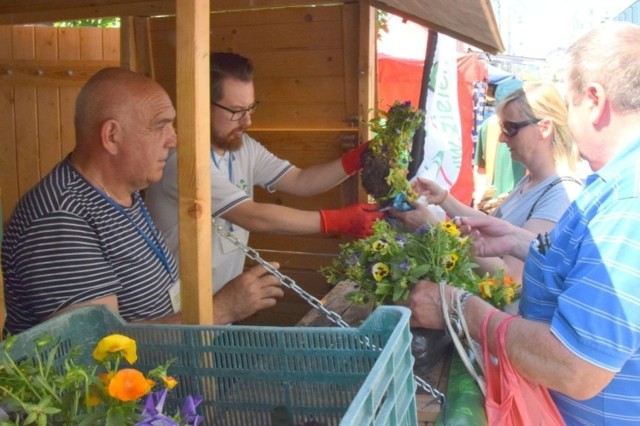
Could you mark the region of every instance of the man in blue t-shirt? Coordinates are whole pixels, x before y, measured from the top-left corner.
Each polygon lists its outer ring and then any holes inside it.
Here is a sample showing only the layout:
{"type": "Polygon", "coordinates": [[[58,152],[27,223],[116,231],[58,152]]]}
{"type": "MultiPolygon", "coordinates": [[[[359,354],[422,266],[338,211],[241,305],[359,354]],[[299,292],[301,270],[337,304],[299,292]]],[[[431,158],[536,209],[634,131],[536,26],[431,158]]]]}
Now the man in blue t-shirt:
{"type": "MultiPolygon", "coordinates": [[[[512,321],[506,334],[506,351],[512,365],[522,376],[549,389],[554,401],[567,424],[596,425],[635,425],[640,423],[640,299],[638,288],[640,280],[640,78],[640,27],[629,23],[611,22],[590,30],[569,49],[567,92],[570,128],[582,155],[594,172],[586,181],[586,186],[549,234],[537,236],[493,217],[460,218],[461,230],[474,238],[477,254],[481,256],[510,255],[526,261],[519,317],[512,321]]],[[[425,281],[415,286],[410,299],[413,325],[430,328],[442,328],[444,323],[439,302],[438,285],[425,281]]],[[[457,314],[465,317],[471,336],[478,341],[480,325],[493,308],[479,297],[469,297],[457,314]]],[[[494,352],[496,328],[508,314],[498,313],[490,317],[488,328],[489,346],[494,352]]],[[[460,296],[448,285],[445,289],[447,299],[460,296]]],[[[536,424],[546,424],[545,418],[538,418],[536,424]]]]}

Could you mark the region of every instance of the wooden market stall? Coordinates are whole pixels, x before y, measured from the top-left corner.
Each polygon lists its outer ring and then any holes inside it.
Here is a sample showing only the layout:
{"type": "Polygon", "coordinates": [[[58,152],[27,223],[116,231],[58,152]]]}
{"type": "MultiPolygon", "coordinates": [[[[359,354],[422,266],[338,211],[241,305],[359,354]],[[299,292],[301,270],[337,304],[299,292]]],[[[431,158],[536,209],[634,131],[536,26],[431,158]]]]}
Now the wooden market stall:
{"type": "MultiPolygon", "coordinates": [[[[11,118],[0,123],[3,225],[18,199],[73,147],[73,100],[83,81],[96,70],[99,54],[102,66],[119,65],[147,74],[164,86],[175,102],[178,112],[177,129],[179,137],[180,247],[180,265],[183,300],[197,301],[182,316],[188,324],[208,324],[212,318],[210,256],[209,119],[208,54],[210,50],[234,51],[250,57],[256,65],[256,94],[261,103],[250,132],[273,152],[302,167],[334,158],[368,137],[366,121],[375,105],[375,8],[389,11],[494,54],[503,48],[489,0],[185,0],[4,0],[0,5],[0,37],[3,33],[10,43],[0,43],[0,111],[11,111],[11,118]],[[117,36],[102,31],[102,50],[81,50],[92,29],[75,29],[54,33],[50,27],[24,39],[19,36],[30,32],[20,25],[109,16],[121,16],[123,25],[117,36]],[[69,37],[75,45],[75,53],[63,58],[50,56],[62,37],[69,37]],[[45,84],[54,78],[63,82],[54,89],[45,84]],[[58,121],[42,121],[50,112],[58,121]],[[112,56],[118,43],[119,58],[112,56]],[[59,148],[47,151],[52,143],[59,148]],[[31,115],[34,123],[25,121],[31,115]]],[[[321,296],[329,289],[316,272],[336,252],[340,238],[265,236],[253,235],[250,244],[281,264],[285,273],[302,282],[311,293],[321,296]]],[[[337,208],[365,198],[356,177],[349,180],[338,188],[309,200],[258,191],[256,199],[306,209],[337,208]]],[[[294,324],[309,307],[285,298],[278,309],[264,313],[257,323],[294,324]]]]}

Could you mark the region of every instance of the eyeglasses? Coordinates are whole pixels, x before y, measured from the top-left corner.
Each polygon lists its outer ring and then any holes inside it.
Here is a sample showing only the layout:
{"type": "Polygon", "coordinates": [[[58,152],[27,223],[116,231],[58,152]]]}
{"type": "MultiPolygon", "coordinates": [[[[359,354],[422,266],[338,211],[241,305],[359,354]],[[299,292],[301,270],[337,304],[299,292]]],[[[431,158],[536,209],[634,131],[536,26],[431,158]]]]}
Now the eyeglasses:
{"type": "Polygon", "coordinates": [[[247,114],[253,114],[258,105],[257,102],[245,109],[235,110],[229,108],[215,102],[212,102],[211,104],[218,107],[231,113],[230,121],[239,121],[243,119],[247,114]]]}
{"type": "Polygon", "coordinates": [[[514,137],[519,131],[521,129],[529,125],[536,124],[542,120],[534,117],[534,119],[530,119],[522,121],[517,122],[505,121],[500,121],[500,126],[503,133],[508,137],[514,137]]]}

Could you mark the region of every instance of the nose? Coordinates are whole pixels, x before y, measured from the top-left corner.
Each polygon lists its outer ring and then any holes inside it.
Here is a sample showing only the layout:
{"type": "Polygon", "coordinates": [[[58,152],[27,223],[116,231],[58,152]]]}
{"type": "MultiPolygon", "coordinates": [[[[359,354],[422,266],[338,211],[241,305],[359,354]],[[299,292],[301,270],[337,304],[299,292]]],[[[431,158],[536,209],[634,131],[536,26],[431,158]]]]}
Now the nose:
{"type": "Polygon", "coordinates": [[[239,121],[247,126],[250,126],[252,123],[252,116],[251,118],[252,113],[250,111],[246,111],[243,115],[239,121]]]}
{"type": "Polygon", "coordinates": [[[498,140],[499,142],[506,143],[509,141],[509,137],[505,135],[505,133],[501,130],[500,129],[498,140]]]}
{"type": "Polygon", "coordinates": [[[167,148],[173,148],[177,146],[177,133],[175,128],[173,124],[167,127],[169,127],[168,134],[166,140],[166,144],[167,148]]]}

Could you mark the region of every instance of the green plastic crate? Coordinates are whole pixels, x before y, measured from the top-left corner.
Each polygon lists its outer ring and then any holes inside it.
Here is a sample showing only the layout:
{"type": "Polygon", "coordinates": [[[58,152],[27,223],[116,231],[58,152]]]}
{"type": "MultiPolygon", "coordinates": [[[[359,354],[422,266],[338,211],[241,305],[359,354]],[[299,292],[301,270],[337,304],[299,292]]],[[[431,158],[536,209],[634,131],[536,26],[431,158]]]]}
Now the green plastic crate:
{"type": "Polygon", "coordinates": [[[111,333],[120,333],[137,340],[138,360],[134,367],[145,372],[172,358],[177,359],[168,372],[180,382],[169,394],[168,407],[178,407],[187,395],[203,395],[204,401],[197,409],[205,418],[206,425],[321,425],[416,425],[417,419],[409,323],[410,311],[404,307],[386,306],[377,308],[359,328],[306,327],[205,326],[129,324],[104,306],[93,306],[79,309],[63,314],[22,333],[11,354],[14,358],[34,354],[34,339],[45,333],[59,338],[62,343],[61,356],[65,356],[72,347],[82,346],[86,363],[91,361],[91,351],[100,339],[111,333]],[[290,421],[280,423],[275,413],[287,413],[290,421]]]}

